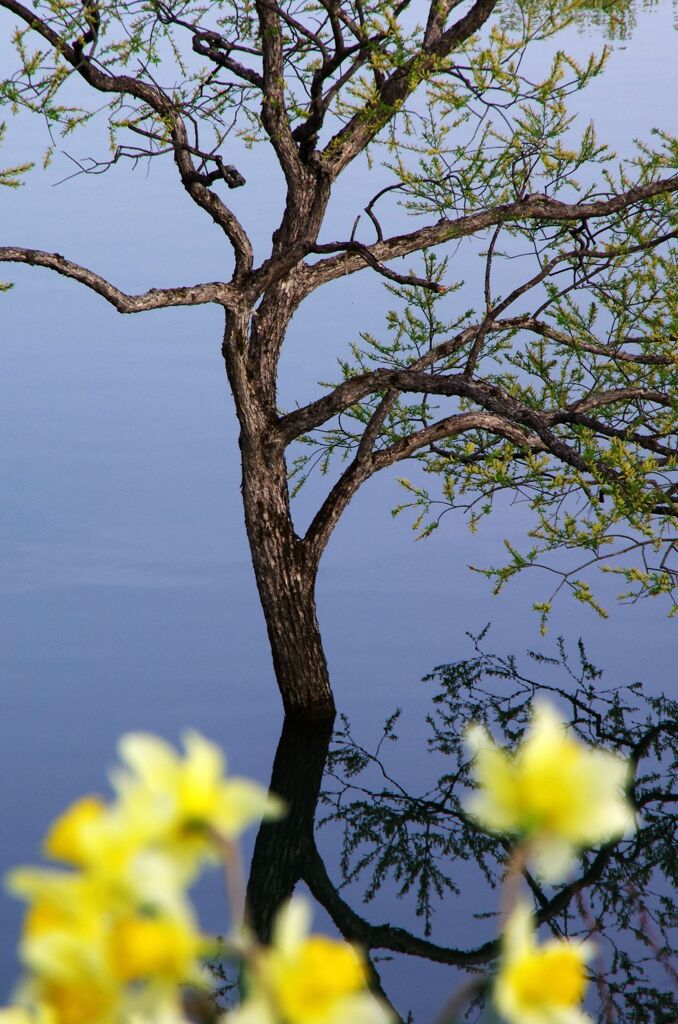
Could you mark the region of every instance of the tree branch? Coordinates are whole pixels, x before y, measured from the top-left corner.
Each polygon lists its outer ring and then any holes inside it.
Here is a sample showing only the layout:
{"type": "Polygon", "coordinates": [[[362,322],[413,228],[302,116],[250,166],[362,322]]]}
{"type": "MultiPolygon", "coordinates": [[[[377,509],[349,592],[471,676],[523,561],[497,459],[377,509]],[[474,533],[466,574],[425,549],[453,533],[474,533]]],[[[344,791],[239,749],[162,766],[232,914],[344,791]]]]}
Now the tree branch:
{"type": "MultiPolygon", "coordinates": [[[[474,235],[498,225],[518,222],[522,220],[534,220],[561,223],[600,218],[624,211],[649,198],[678,191],[678,174],[673,176],[643,185],[637,185],[610,198],[584,203],[568,204],[541,194],[531,194],[516,201],[458,217],[452,220],[444,218],[435,223],[404,234],[398,235],[366,247],[374,258],[381,263],[441,244],[450,240],[474,235]]],[[[364,254],[352,253],[305,265],[302,273],[304,290],[307,294],[329,281],[359,271],[367,265],[364,254]]]]}
{"type": "Polygon", "coordinates": [[[383,276],[398,283],[427,289],[443,295],[446,290],[445,286],[430,280],[409,274],[403,275],[387,267],[376,258],[368,246],[353,240],[344,242],[317,244],[308,247],[308,252],[318,254],[334,252],[357,253],[362,256],[366,264],[370,266],[383,276]]]}
{"type": "Polygon", "coordinates": [[[482,412],[469,412],[446,417],[420,430],[373,454],[374,471],[378,470],[410,457],[413,453],[438,441],[472,430],[485,430],[510,441],[518,447],[536,451],[547,451],[546,446],[536,434],[526,432],[500,416],[482,412]]]}
{"type": "Polygon", "coordinates": [[[506,438],[519,447],[537,451],[545,450],[544,444],[533,434],[529,434],[498,416],[480,412],[471,412],[451,415],[414,433],[379,451],[359,451],[354,460],[332,488],[309,526],[304,540],[317,564],[336,524],[358,488],[373,474],[386,467],[410,457],[415,451],[433,444],[437,441],[472,430],[485,430],[506,438]]]}
{"type": "Polygon", "coordinates": [[[290,190],[295,191],[303,172],[297,147],[293,138],[286,107],[284,75],[284,61],[280,20],[280,14],[276,3],[265,0],[256,0],[255,4],[258,16],[263,50],[263,82],[262,123],[276,153],[290,190]]]}
{"type": "Polygon", "coordinates": [[[387,924],[372,925],[359,916],[343,899],[329,878],[322,859],[314,845],[308,855],[304,878],[312,895],[328,913],[341,933],[350,941],[358,941],[370,949],[386,949],[424,958],[436,963],[443,963],[462,966],[468,966],[486,963],[496,956],[499,946],[498,940],[491,940],[474,949],[466,950],[444,947],[414,935],[405,929],[387,924]]]}
{"type": "Polygon", "coordinates": [[[117,288],[101,276],[88,269],[68,260],[60,254],[20,247],[0,247],[0,262],[12,262],[47,268],[84,285],[103,297],[121,313],[134,313],[173,306],[191,306],[209,303],[215,303],[229,309],[236,304],[238,296],[231,286],[218,282],[164,289],[151,289],[139,295],[130,295],[117,288]]]}
{"type": "MultiPolygon", "coordinates": [[[[352,377],[338,385],[327,395],[280,418],[278,422],[278,428],[283,440],[286,445],[299,436],[316,428],[347,408],[373,392],[384,390],[377,375],[389,372],[381,369],[352,377]]],[[[410,370],[422,370],[441,359],[454,353],[475,336],[482,327],[493,330],[503,328],[503,324],[476,325],[467,328],[444,343],[438,345],[411,365],[410,370]]]]}
{"type": "MultiPolygon", "coordinates": [[[[336,178],[347,165],[364,150],[367,145],[390,120],[401,105],[430,74],[442,58],[446,57],[455,47],[478,31],[491,15],[500,0],[476,0],[471,9],[447,30],[442,31],[440,23],[433,14],[436,26],[430,33],[421,50],[388,77],[381,85],[375,100],[367,104],[353,115],[350,120],[329,142],[322,153],[323,164],[332,178],[336,178]]],[[[445,1],[440,9],[447,14],[453,5],[445,1]]],[[[439,6],[438,0],[432,0],[431,9],[439,6]]]]}
{"type": "Polygon", "coordinates": [[[640,387],[628,387],[604,391],[592,392],[584,398],[572,404],[560,412],[554,412],[549,415],[549,423],[554,424],[567,421],[570,415],[582,414],[609,404],[639,400],[658,404],[671,409],[675,404],[673,397],[656,390],[640,387]]]}
{"type": "MultiPolygon", "coordinates": [[[[386,391],[382,406],[396,392],[413,392],[463,398],[480,406],[481,411],[455,413],[417,431],[378,451],[372,451],[371,445],[376,440],[373,430],[368,447],[361,441],[358,454],[333,487],[312,521],[305,538],[313,558],[319,559],[340,516],[361,484],[376,471],[411,456],[414,452],[443,439],[471,430],[485,430],[505,438],[520,448],[549,453],[581,473],[590,474],[593,468],[577,449],[553,431],[554,425],[570,423],[585,425],[584,413],[603,406],[640,400],[670,407],[671,398],[653,389],[629,387],[594,393],[562,410],[533,409],[493,384],[468,378],[465,374],[434,375],[418,369],[378,370],[344,381],[330,395],[281,419],[278,426],[289,441],[303,422],[302,432],[314,428],[373,392],[386,391]]],[[[604,475],[617,479],[614,470],[604,467],[604,475]]],[[[603,428],[600,432],[606,436],[617,436],[603,428]]],[[[646,444],[648,450],[657,450],[650,444],[646,444]]],[[[473,334],[463,331],[467,338],[473,334]]]]}
{"type": "Polygon", "coordinates": [[[312,564],[317,566],[338,521],[359,488],[372,474],[371,457],[361,458],[357,456],[332,487],[319,508],[308,527],[304,539],[308,557],[312,564]]]}
{"type": "Polygon", "coordinates": [[[194,33],[192,40],[192,49],[196,54],[206,57],[218,66],[230,71],[237,76],[259,90],[263,90],[263,78],[255,71],[230,56],[231,48],[227,42],[220,34],[209,30],[203,30],[189,26],[190,30],[194,33]]]}
{"type": "Polygon", "coordinates": [[[605,437],[617,438],[623,441],[636,444],[641,448],[672,460],[676,455],[676,449],[662,444],[658,438],[664,436],[660,434],[656,436],[641,434],[637,432],[613,427],[598,419],[574,412],[562,416],[559,422],[577,424],[605,437]]]}
{"type": "MultiPolygon", "coordinates": [[[[595,355],[599,355],[617,361],[646,365],[670,366],[676,364],[676,358],[671,356],[638,354],[626,352],[602,343],[598,345],[575,338],[534,317],[527,316],[523,318],[517,318],[517,325],[532,332],[576,351],[580,350],[595,355]]],[[[639,339],[628,339],[628,343],[639,343],[639,339]]]]}
{"type": "Polygon", "coordinates": [[[102,71],[77,47],[67,42],[33,11],[16,0],[0,0],[0,6],[14,14],[34,31],[48,41],[91,87],[100,93],[132,96],[146,104],[161,117],[170,121],[174,158],[184,187],[193,200],[210,215],[214,222],[225,232],[233,247],[235,255],[235,278],[239,277],[251,270],[253,263],[252,246],[244,229],[237,218],[215,193],[206,187],[195,167],[191,156],[186,129],[177,106],[160,87],[130,76],[110,74],[102,71]]]}

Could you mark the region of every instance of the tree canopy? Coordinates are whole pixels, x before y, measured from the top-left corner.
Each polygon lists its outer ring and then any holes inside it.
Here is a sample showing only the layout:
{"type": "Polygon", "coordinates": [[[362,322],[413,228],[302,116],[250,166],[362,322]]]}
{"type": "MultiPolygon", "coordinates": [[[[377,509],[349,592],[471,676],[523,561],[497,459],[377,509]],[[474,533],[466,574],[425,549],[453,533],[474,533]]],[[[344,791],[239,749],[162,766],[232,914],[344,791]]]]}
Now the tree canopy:
{"type": "MultiPolygon", "coordinates": [[[[623,576],[626,598],[671,593],[675,578],[676,455],[675,428],[678,141],[660,127],[620,161],[567,104],[605,70],[608,50],[580,63],[560,47],[559,34],[575,23],[604,22],[614,35],[631,30],[634,6],[583,0],[436,0],[425,4],[402,0],[271,0],[115,3],[0,0],[3,23],[12,29],[17,64],[0,85],[0,102],[8,113],[25,109],[43,118],[50,134],[46,165],[63,137],[96,121],[105,124],[109,149],[80,164],[82,173],[99,173],[119,161],[173,160],[179,185],[222,233],[232,259],[230,277],[131,294],[63,255],[12,245],[0,246],[0,260],[48,268],[91,288],[124,314],[178,305],[216,304],[225,310],[224,358],[240,424],[245,519],[276,671],[287,710],[332,713],[333,703],[315,612],[314,589],[319,562],[336,523],[359,487],[379,470],[407,460],[418,466],[403,503],[424,533],[436,527],[447,508],[464,508],[473,527],[508,495],[528,503],[534,518],[526,543],[507,540],[507,562],[480,568],[500,587],[520,570],[540,564],[556,575],[556,585],[534,603],[545,621],[555,592],[564,587],[603,613],[584,570],[594,562],[623,576]],[[366,333],[339,357],[338,379],[314,400],[287,410],[279,408],[276,378],[289,322],[305,299],[325,285],[363,271],[385,281],[394,301],[381,337],[366,333]],[[258,262],[247,223],[254,197],[247,190],[247,166],[262,145],[270,148],[285,182],[269,252],[258,262]],[[347,211],[341,237],[327,237],[326,212],[336,181],[357,159],[381,164],[388,183],[347,211]],[[328,489],[304,534],[295,529],[289,497],[315,467],[331,473],[328,489]],[[573,564],[560,553],[580,551],[573,564]]],[[[18,184],[27,164],[3,171],[2,184],[18,184]]]]}

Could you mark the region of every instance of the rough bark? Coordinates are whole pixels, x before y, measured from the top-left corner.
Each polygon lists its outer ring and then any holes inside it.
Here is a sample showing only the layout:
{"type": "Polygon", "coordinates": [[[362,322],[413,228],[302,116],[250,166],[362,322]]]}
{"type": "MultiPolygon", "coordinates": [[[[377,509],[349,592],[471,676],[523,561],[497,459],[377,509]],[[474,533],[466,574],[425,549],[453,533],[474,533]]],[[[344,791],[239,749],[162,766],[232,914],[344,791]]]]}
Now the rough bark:
{"type": "Polygon", "coordinates": [[[315,596],[316,568],[307,556],[306,547],[293,530],[287,504],[287,491],[282,455],[276,460],[265,459],[255,442],[246,438],[242,442],[243,464],[243,496],[246,524],[257,585],[266,622],[276,676],[286,715],[298,718],[334,719],[335,707],[316,613],[315,596]]]}
{"type": "MultiPolygon", "coordinates": [[[[239,420],[243,503],[246,527],[257,586],[265,618],[275,672],[286,715],[295,718],[333,720],[336,712],[316,611],[315,588],[318,565],[309,545],[296,534],[292,520],[285,459],[285,446],[275,424],[275,388],[259,373],[254,372],[249,355],[253,340],[249,335],[263,330],[258,318],[235,314],[227,318],[224,357],[239,420]],[[249,319],[255,320],[250,331],[249,319]]],[[[281,315],[276,323],[267,327],[284,332],[287,318],[281,315]]]]}

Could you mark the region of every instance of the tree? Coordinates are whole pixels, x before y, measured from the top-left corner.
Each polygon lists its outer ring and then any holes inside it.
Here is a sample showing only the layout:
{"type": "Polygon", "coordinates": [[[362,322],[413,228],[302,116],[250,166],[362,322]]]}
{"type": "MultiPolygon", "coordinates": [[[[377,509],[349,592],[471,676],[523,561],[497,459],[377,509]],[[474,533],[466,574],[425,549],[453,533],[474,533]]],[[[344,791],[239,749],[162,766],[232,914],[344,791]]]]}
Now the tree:
{"type": "MultiPolygon", "coordinates": [[[[270,0],[116,3],[0,0],[14,28],[17,68],[2,84],[0,96],[10,111],[26,108],[44,118],[52,134],[73,132],[104,110],[113,151],[81,167],[97,173],[116,161],[173,158],[179,184],[222,233],[234,259],[231,279],[127,294],[96,273],[58,254],[13,246],[0,247],[0,260],[47,268],[90,287],[124,314],[180,305],[216,304],[224,310],[223,355],[240,426],[243,504],[252,560],[285,712],[317,719],[334,715],[334,703],[315,610],[314,590],[320,559],[338,520],[360,486],[378,470],[408,459],[442,479],[444,506],[464,505],[474,525],[506,491],[526,498],[537,516],[528,552],[510,545],[510,564],[485,571],[501,585],[514,573],[559,549],[585,549],[587,563],[622,554],[631,597],[671,591],[675,512],[675,423],[670,390],[676,364],[676,141],[663,132],[618,168],[590,125],[577,135],[565,101],[603,71],[605,54],[581,66],[559,49],[535,75],[524,68],[525,52],[601,5],[580,0],[435,0],[426,6],[406,0],[270,0]],[[386,279],[399,307],[389,316],[387,340],[365,335],[341,363],[342,379],[321,397],[287,412],[279,410],[276,389],[280,356],[290,322],[304,300],[321,287],[364,270],[386,279]],[[270,146],[285,178],[286,195],[267,258],[257,265],[243,218],[222,197],[225,189],[243,189],[245,217],[248,204],[245,176],[228,159],[238,141],[270,146]],[[339,241],[320,240],[336,180],[358,159],[381,159],[391,177],[339,241]],[[304,534],[296,532],[291,510],[290,479],[301,485],[315,463],[326,469],[335,453],[346,460],[304,534]],[[469,303],[454,270],[482,259],[479,299],[469,303]],[[79,107],[73,81],[91,92],[92,107],[79,107]],[[421,266],[395,269],[394,260],[418,254],[421,266]]],[[[596,603],[585,580],[557,562],[550,567],[580,600],[596,603]]],[[[405,483],[421,516],[436,511],[436,501],[418,481],[405,483]]],[[[16,184],[25,166],[4,172],[3,183],[16,184]]],[[[551,602],[535,605],[546,617],[551,602]]]]}

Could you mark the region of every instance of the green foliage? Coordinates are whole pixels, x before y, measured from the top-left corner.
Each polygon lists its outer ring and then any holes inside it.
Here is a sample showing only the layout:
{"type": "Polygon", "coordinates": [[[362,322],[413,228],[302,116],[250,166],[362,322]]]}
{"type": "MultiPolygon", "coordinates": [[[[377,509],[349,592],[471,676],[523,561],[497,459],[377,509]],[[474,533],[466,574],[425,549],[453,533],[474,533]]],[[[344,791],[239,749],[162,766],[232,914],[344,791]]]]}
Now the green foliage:
{"type": "MultiPolygon", "coordinates": [[[[14,189],[18,188],[23,184],[22,177],[31,170],[33,165],[30,162],[6,168],[0,168],[0,185],[14,189]]],[[[14,286],[11,282],[4,282],[0,281],[0,293],[8,291],[14,286]]],[[[0,146],[6,134],[7,125],[0,122],[0,146]]]]}
{"type": "MultiPolygon", "coordinates": [[[[360,17],[350,24],[362,41],[361,68],[341,87],[335,88],[327,112],[327,138],[354,114],[385,129],[381,140],[394,154],[408,204],[447,209],[451,198],[435,183],[449,177],[452,166],[455,188],[468,203],[479,204],[502,192],[500,178],[510,166],[519,177],[523,160],[532,158],[531,149],[519,150],[517,136],[505,148],[497,126],[483,125],[473,144],[449,140],[459,126],[476,120],[480,111],[505,106],[509,96],[523,106],[525,139],[540,140],[566,127],[569,120],[561,104],[550,105],[548,119],[540,120],[530,102],[544,103],[551,91],[562,99],[602,71],[605,54],[581,67],[563,53],[556,53],[551,71],[540,82],[530,83],[518,73],[526,43],[549,39],[571,24],[592,25],[612,38],[627,36],[634,26],[635,2],[628,0],[511,0],[499,7],[499,18],[489,34],[473,36],[451,62],[417,61],[423,27],[413,19],[402,19],[387,0],[369,0],[360,5],[360,17]],[[424,113],[418,103],[386,107],[378,94],[378,84],[393,73],[407,73],[412,87],[422,82],[435,106],[424,113]],[[425,146],[412,148],[419,166],[413,169],[405,162],[413,135],[425,146]],[[474,187],[469,145],[479,162],[474,187]],[[468,168],[456,172],[460,151],[468,168]],[[426,169],[434,171],[427,186],[426,169]]],[[[64,56],[64,46],[79,45],[88,59],[108,74],[125,75],[150,85],[162,82],[176,113],[194,125],[196,155],[216,152],[231,134],[251,145],[264,139],[255,69],[264,46],[253,1],[218,0],[206,6],[201,0],[87,3],[76,0],[36,0],[32,8],[59,40],[57,46],[36,40],[29,25],[16,29],[13,38],[17,66],[0,81],[0,104],[15,112],[23,108],[42,115],[50,131],[49,154],[57,137],[66,137],[95,117],[106,116],[113,159],[164,155],[172,121],[131,95],[99,95],[89,107],[71,89],[76,72],[64,56]],[[215,67],[211,56],[219,51],[220,67],[215,67]],[[230,40],[228,47],[214,40],[230,40]]],[[[321,65],[321,48],[330,51],[334,36],[323,5],[315,0],[302,5],[285,0],[280,30],[284,62],[283,99],[293,129],[313,114],[314,78],[321,65]]],[[[554,141],[538,158],[562,163],[566,159],[554,141]]],[[[92,157],[91,169],[99,168],[104,160],[92,157]]]]}
{"type": "MultiPolygon", "coordinates": [[[[15,189],[22,185],[22,177],[32,169],[33,164],[29,163],[24,163],[19,165],[6,168],[0,168],[0,186],[4,186],[15,189]]],[[[7,127],[5,123],[0,123],[0,146],[6,136],[7,127]]]]}
{"type": "Polygon", "coordinates": [[[585,127],[579,139],[570,138],[574,117],[567,109],[566,98],[582,90],[605,69],[608,50],[590,56],[584,67],[562,51],[557,51],[546,74],[534,82],[520,71],[527,47],[556,35],[568,22],[567,9],[554,16],[540,5],[536,14],[528,14],[516,33],[495,24],[487,35],[468,41],[445,74],[432,79],[427,86],[426,113],[418,116],[409,137],[400,138],[398,123],[393,125],[389,143],[395,158],[388,164],[402,184],[403,206],[412,214],[452,215],[512,201],[528,192],[579,191],[578,173],[590,163],[598,164],[609,157],[606,148],[598,143],[592,124],[585,127]]]}
{"type": "MultiPolygon", "coordinates": [[[[314,471],[354,470],[360,479],[406,458],[415,463],[394,514],[410,510],[418,537],[432,533],[450,508],[462,508],[473,532],[492,511],[506,516],[508,500],[526,505],[530,514],[526,541],[507,535],[505,562],[479,567],[498,591],[518,573],[541,565],[555,578],[555,586],[534,601],[544,629],[556,594],[564,590],[602,615],[606,612],[585,571],[594,565],[623,579],[622,600],[672,595],[676,579],[675,389],[678,354],[678,219],[672,189],[614,206],[614,196],[664,181],[678,170],[678,140],[659,130],[620,163],[591,125],[575,121],[570,104],[605,70],[608,47],[579,62],[558,45],[562,31],[576,26],[616,40],[630,33],[638,3],[619,0],[504,0],[485,25],[444,56],[423,46],[427,29],[404,6],[373,0],[345,9],[338,23],[325,3],[281,1],[263,21],[252,0],[84,4],[76,0],[36,0],[42,38],[28,24],[15,32],[16,68],[0,82],[0,106],[40,114],[49,128],[48,164],[61,138],[104,117],[110,152],[79,163],[82,171],[99,172],[120,159],[185,158],[182,182],[200,205],[206,202],[202,189],[245,182],[223,159],[230,136],[251,144],[266,138],[282,161],[276,114],[286,115],[300,179],[288,195],[302,191],[344,145],[348,127],[369,129],[369,161],[381,160],[392,182],[371,199],[347,242],[318,248],[315,237],[298,245],[293,270],[311,253],[370,251],[368,263],[386,275],[393,304],[382,335],[364,331],[339,361],[340,384],[378,371],[420,373],[418,388],[377,386],[321,425],[301,428],[289,463],[294,494],[314,471]],[[380,263],[379,242],[404,219],[416,227],[440,227],[441,248],[422,252],[418,281],[380,263]],[[72,81],[82,69],[65,58],[75,51],[87,62],[87,73],[119,77],[86,107],[72,81]],[[280,45],[279,79],[264,84],[274,45],[280,45]],[[581,220],[555,215],[566,205],[583,209],[581,220]],[[536,66],[527,56],[530,47],[547,56],[536,66]]],[[[230,240],[242,238],[227,209],[223,219],[230,240]]],[[[0,183],[15,184],[26,165],[3,172],[0,183]]]]}
{"type": "MultiPolygon", "coordinates": [[[[622,601],[665,594],[675,611],[676,417],[678,290],[675,201],[670,194],[590,222],[517,220],[498,225],[481,250],[479,239],[460,239],[454,256],[425,252],[416,271],[431,285],[385,285],[397,304],[387,316],[385,338],[365,333],[340,363],[342,381],[376,369],[418,369],[439,376],[456,374],[494,386],[504,399],[503,410],[529,434],[531,411],[549,423],[550,439],[523,441],[500,430],[470,429],[423,444],[426,432],[445,417],[477,408],[476,398],[372,394],[343,413],[337,420],[300,440],[307,446],[292,464],[300,485],[315,464],[328,472],[333,454],[347,460],[358,447],[365,428],[385,409],[374,452],[386,454],[421,434],[407,455],[424,472],[401,480],[408,496],[393,512],[411,511],[418,537],[430,535],[450,508],[464,509],[472,532],[490,512],[506,509],[505,496],[528,506],[532,516],[526,547],[507,539],[508,562],[480,569],[499,590],[522,569],[540,566],[556,574],[556,585],[536,603],[544,627],[556,594],[564,589],[603,616],[606,612],[581,573],[594,564],[625,579],[622,601]],[[579,551],[581,560],[565,560],[556,553],[579,551]],[[425,474],[437,477],[437,487],[428,487],[425,474]],[[567,444],[566,459],[557,450],[560,440],[567,444]],[[458,281],[459,265],[471,280],[458,281]]],[[[525,4],[520,22],[508,21],[467,42],[451,66],[428,82],[425,113],[412,113],[408,133],[392,125],[387,164],[398,182],[401,207],[412,217],[454,218],[532,198],[587,203],[678,170],[678,141],[667,133],[655,131],[653,143],[639,142],[634,156],[616,164],[590,123],[578,131],[566,102],[605,69],[606,51],[581,65],[558,49],[545,76],[534,82],[520,70],[526,46],[555,34],[577,12],[566,6],[554,20],[549,5],[525,4]]]]}

